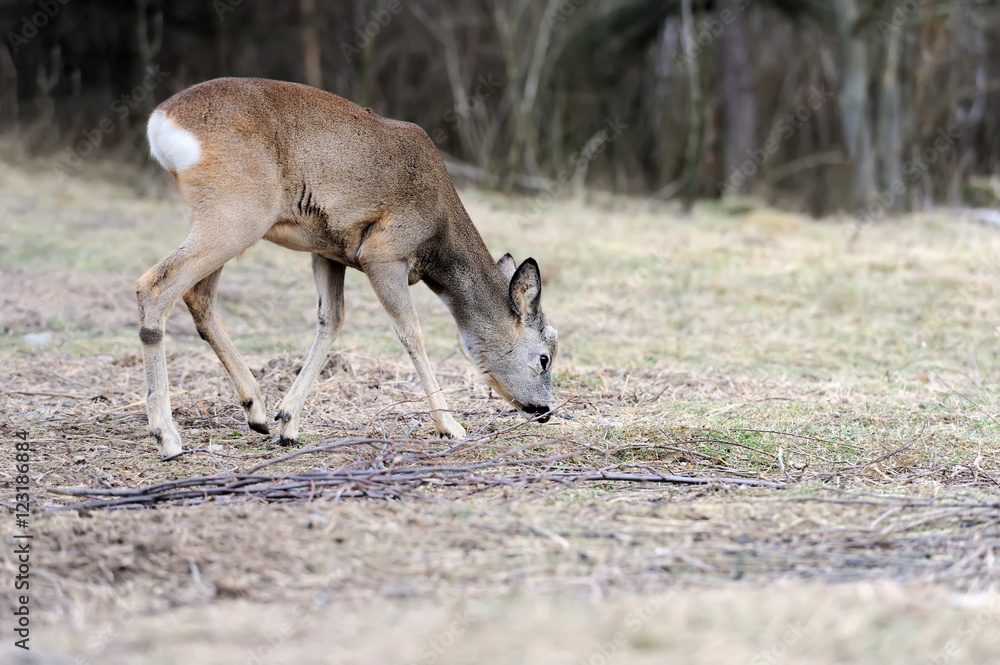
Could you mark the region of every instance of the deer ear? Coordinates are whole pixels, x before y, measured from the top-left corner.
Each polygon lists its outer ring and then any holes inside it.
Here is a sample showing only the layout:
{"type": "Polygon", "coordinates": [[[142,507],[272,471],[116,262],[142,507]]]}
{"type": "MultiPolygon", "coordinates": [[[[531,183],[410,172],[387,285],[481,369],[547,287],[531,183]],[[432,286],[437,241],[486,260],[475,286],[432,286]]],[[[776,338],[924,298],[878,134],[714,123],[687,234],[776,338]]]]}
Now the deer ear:
{"type": "Polygon", "coordinates": [[[510,282],[515,272],[517,266],[513,258],[510,253],[505,253],[497,262],[497,266],[508,282],[510,282]]]}
{"type": "Polygon", "coordinates": [[[509,293],[512,309],[520,318],[522,322],[526,323],[536,318],[540,313],[541,280],[538,266],[534,259],[528,258],[519,266],[511,279],[509,293]]]}

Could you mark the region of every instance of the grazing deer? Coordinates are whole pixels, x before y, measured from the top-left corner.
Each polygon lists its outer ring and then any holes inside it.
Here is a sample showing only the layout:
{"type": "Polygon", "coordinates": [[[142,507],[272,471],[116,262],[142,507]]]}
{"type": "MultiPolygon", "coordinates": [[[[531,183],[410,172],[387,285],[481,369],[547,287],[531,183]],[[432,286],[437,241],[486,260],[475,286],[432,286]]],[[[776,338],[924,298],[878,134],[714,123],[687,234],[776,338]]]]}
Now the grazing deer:
{"type": "Polygon", "coordinates": [[[521,411],[546,422],[550,408],[551,363],[556,354],[557,331],[547,323],[540,306],[541,284],[537,263],[529,258],[518,267],[508,253],[495,263],[456,193],[442,159],[425,132],[416,125],[384,118],[341,97],[304,85],[257,79],[222,78],[195,85],[169,98],[151,114],[147,132],[152,156],[172,175],[191,210],[191,232],[181,246],[138,279],[137,292],[146,379],[148,423],[164,458],[181,453],[181,439],[172,420],[163,340],[166,317],[179,297],[184,299],[201,337],[213,348],[232,379],[252,430],[269,433],[260,388],[224,329],[215,307],[218,281],[224,264],[262,239],[290,249],[310,253],[318,297],[317,336],[299,374],[277,411],[281,444],[297,443],[301,407],[344,320],[344,273],[347,266],[364,271],[413,362],[437,429],[443,436],[462,439],[467,433],[446,406],[428,359],[408,286],[422,279],[451,309],[467,354],[492,388],[521,411]]]}

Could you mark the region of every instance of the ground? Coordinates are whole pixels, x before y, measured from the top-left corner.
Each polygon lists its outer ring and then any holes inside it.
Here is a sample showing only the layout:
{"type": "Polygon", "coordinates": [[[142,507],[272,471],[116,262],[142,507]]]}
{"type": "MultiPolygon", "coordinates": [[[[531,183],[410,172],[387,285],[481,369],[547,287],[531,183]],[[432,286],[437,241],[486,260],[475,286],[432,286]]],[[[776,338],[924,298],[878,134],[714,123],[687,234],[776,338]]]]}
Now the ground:
{"type": "MultiPolygon", "coordinates": [[[[430,354],[450,404],[473,437],[463,444],[435,438],[412,369],[362,274],[348,274],[346,326],[305,408],[302,455],[266,467],[271,475],[439,467],[414,486],[352,482],[339,494],[313,489],[292,501],[210,495],[141,509],[66,508],[101,497],[65,494],[65,488],[121,490],[197,476],[238,474],[292,452],[247,429],[227,376],[179,305],[167,325],[168,362],[174,411],[190,454],[161,463],[146,427],[134,294],[136,277],[184,240],[184,210],[162,173],[95,162],[77,176],[54,175],[44,162],[25,160],[8,148],[0,170],[0,420],[4,553],[0,602],[14,611],[16,432],[26,432],[31,449],[31,657],[13,647],[11,623],[4,626],[3,656],[19,663],[915,663],[1000,663],[998,388],[1000,235],[941,211],[858,226],[845,219],[813,220],[755,205],[699,204],[689,216],[670,205],[593,194],[587,201],[525,199],[463,189],[462,198],[493,253],[537,258],[544,278],[543,307],[561,334],[553,381],[560,415],[547,424],[524,423],[482,384],[458,350],[454,325],[443,305],[422,285],[413,287],[430,354]],[[557,474],[595,472],[764,480],[776,486],[558,480],[557,474]]],[[[219,304],[229,331],[256,374],[272,411],[294,378],[314,333],[314,300],[308,257],[262,243],[225,269],[219,304]]]]}

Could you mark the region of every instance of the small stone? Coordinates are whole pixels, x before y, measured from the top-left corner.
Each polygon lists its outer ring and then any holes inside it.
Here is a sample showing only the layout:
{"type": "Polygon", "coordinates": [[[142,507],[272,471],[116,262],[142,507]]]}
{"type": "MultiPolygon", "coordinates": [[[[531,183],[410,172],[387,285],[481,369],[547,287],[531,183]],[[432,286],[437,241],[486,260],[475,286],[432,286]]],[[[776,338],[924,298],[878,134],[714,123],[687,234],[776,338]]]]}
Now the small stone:
{"type": "Polygon", "coordinates": [[[215,581],[214,587],[216,596],[229,599],[246,598],[250,588],[248,581],[244,579],[230,578],[223,578],[215,581]]]}
{"type": "Polygon", "coordinates": [[[51,332],[46,331],[44,332],[26,334],[22,339],[23,343],[29,346],[40,346],[50,344],[53,340],[53,336],[51,332]]]}
{"type": "Polygon", "coordinates": [[[316,528],[328,522],[328,518],[321,513],[314,511],[309,516],[309,520],[306,525],[306,529],[311,529],[316,528]]]}
{"type": "Polygon", "coordinates": [[[209,451],[214,452],[222,452],[224,447],[220,444],[211,444],[207,447],[209,451]]]}

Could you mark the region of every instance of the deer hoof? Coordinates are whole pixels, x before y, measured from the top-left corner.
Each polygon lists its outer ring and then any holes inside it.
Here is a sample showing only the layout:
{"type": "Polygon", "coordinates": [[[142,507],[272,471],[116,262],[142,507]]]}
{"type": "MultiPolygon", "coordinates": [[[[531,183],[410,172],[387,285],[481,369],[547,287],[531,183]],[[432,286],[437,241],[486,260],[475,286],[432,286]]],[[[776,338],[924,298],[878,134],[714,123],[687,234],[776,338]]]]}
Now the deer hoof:
{"type": "Polygon", "coordinates": [[[158,447],[162,460],[166,460],[177,456],[181,454],[183,450],[181,444],[179,435],[173,427],[166,430],[159,428],[153,429],[153,434],[156,438],[158,447]]]}
{"type": "Polygon", "coordinates": [[[465,430],[454,417],[446,414],[446,416],[439,425],[439,432],[442,438],[460,440],[464,440],[467,435],[465,430]]]}
{"type": "Polygon", "coordinates": [[[268,435],[269,433],[269,428],[266,423],[262,423],[248,422],[250,429],[261,434],[268,435]]]}

